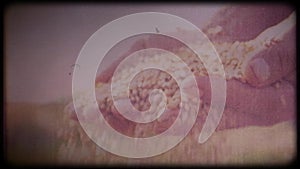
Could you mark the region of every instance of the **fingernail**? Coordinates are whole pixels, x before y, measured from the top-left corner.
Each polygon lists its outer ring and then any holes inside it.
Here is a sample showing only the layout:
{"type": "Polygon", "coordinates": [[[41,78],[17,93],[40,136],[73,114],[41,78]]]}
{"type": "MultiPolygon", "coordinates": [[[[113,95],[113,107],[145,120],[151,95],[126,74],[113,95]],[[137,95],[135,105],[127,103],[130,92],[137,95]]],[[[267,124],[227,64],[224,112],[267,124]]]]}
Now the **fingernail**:
{"type": "Polygon", "coordinates": [[[253,72],[258,80],[261,82],[266,81],[270,76],[270,68],[268,64],[265,60],[261,58],[257,58],[252,61],[250,65],[253,71],[253,72]]]}

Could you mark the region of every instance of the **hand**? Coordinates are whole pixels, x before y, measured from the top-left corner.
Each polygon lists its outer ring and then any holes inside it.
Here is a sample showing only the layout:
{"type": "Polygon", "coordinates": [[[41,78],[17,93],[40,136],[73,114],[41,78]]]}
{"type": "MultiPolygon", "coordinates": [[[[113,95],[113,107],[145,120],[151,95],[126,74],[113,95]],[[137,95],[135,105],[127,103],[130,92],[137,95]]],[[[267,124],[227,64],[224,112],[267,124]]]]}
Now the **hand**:
{"type": "MultiPolygon", "coordinates": [[[[296,37],[295,26],[293,29],[286,33],[282,41],[277,42],[268,48],[260,52],[253,57],[248,64],[245,73],[247,82],[254,86],[265,86],[269,85],[286,77],[290,74],[296,75],[295,71],[296,65],[296,37]]],[[[295,86],[295,77],[291,83],[295,86]]]]}
{"type": "Polygon", "coordinates": [[[213,42],[224,42],[247,41],[263,37],[267,39],[272,37],[270,36],[275,36],[278,31],[272,34],[272,26],[276,27],[276,24],[282,24],[278,27],[283,34],[282,40],[278,41],[274,40],[270,40],[268,48],[262,50],[253,57],[247,63],[246,71],[244,72],[246,81],[253,86],[260,87],[269,85],[281,79],[286,78],[291,79],[293,85],[295,82],[295,66],[296,50],[295,18],[291,18],[291,23],[282,23],[290,16],[293,11],[292,7],[288,6],[260,6],[237,6],[225,8],[216,14],[208,25],[204,29],[204,31],[213,42]],[[289,24],[294,24],[291,29],[288,28],[289,24]],[[220,32],[211,31],[218,28],[220,32]],[[265,33],[267,29],[269,29],[267,34],[265,33]]]}

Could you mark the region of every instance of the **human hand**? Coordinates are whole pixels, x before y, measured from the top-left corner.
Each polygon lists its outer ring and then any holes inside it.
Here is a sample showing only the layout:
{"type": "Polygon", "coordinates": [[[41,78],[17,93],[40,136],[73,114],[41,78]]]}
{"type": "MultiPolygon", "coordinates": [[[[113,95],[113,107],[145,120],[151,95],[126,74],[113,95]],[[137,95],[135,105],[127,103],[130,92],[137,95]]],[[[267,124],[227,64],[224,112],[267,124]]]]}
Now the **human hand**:
{"type": "Polygon", "coordinates": [[[291,16],[293,11],[292,7],[279,5],[268,6],[260,5],[254,5],[252,6],[233,6],[227,7],[218,12],[212,19],[210,23],[204,28],[204,31],[213,42],[221,42],[250,41],[256,39],[258,44],[260,39],[261,40],[267,39],[268,42],[264,43],[267,47],[258,52],[247,61],[247,65],[244,72],[246,81],[253,86],[260,87],[269,85],[281,79],[288,78],[295,86],[295,67],[296,51],[295,16],[291,16]]]}

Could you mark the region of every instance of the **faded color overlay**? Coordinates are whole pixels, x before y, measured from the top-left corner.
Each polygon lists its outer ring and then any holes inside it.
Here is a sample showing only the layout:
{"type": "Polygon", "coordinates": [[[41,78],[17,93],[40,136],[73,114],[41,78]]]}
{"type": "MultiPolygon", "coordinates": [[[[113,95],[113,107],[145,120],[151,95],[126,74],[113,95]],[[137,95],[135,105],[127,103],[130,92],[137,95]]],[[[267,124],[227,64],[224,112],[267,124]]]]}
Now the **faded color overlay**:
{"type": "Polygon", "coordinates": [[[47,4],[15,4],[6,7],[4,13],[4,108],[4,151],[7,163],[15,165],[69,165],[73,166],[134,165],[173,165],[222,166],[230,165],[247,166],[258,165],[265,166],[290,164],[295,160],[297,152],[296,139],[297,135],[296,122],[296,10],[288,4],[218,4],[208,3],[166,4],[162,3],[134,4],[96,4],[49,3],[47,4]]]}

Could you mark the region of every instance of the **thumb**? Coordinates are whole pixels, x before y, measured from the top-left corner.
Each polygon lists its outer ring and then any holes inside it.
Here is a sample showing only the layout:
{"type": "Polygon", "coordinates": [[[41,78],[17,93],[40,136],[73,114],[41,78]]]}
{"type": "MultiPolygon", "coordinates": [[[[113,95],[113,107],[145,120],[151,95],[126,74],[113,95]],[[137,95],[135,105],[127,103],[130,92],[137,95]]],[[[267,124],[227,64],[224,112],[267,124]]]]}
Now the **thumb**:
{"type": "Polygon", "coordinates": [[[282,40],[262,51],[252,58],[248,63],[246,67],[245,74],[245,78],[248,83],[254,86],[260,87],[268,85],[277,81],[286,76],[294,70],[295,70],[296,52],[296,36],[295,27],[285,34],[282,40]]]}

